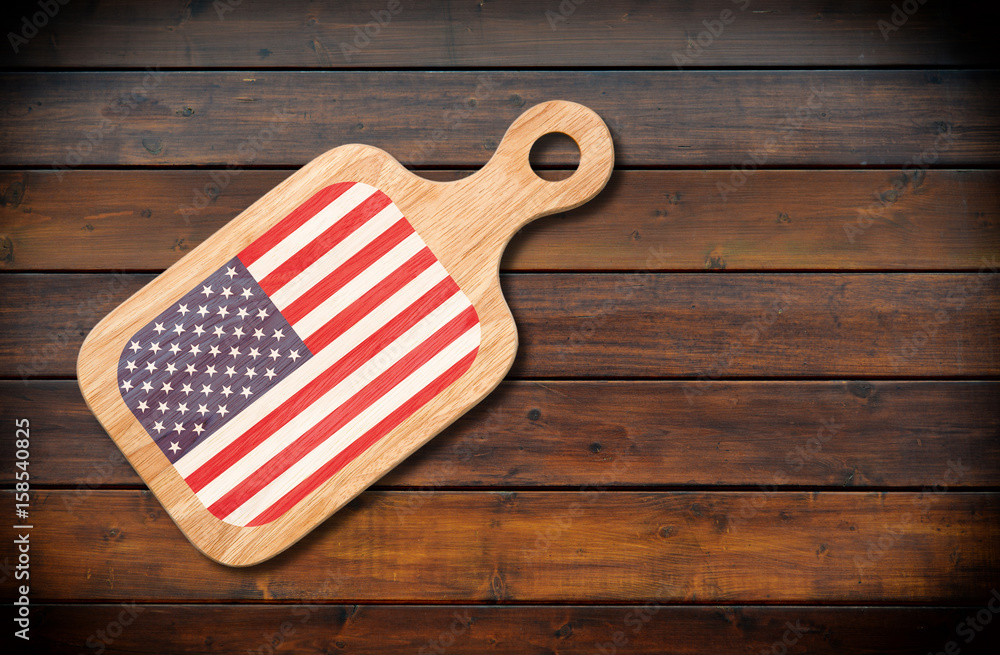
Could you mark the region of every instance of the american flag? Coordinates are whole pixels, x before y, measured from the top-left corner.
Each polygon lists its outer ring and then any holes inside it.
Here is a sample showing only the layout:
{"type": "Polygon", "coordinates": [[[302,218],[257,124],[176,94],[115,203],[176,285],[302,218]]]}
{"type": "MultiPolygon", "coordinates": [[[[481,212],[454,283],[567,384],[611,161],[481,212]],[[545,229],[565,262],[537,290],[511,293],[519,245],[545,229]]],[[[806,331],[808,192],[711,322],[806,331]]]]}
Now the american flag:
{"type": "Polygon", "coordinates": [[[128,340],[119,362],[118,379],[124,402],[201,501],[217,517],[236,526],[257,526],[278,518],[455,381],[471,366],[480,345],[480,322],[474,307],[396,206],[383,192],[362,183],[344,182],[324,188],[197,285],[128,340]]]}

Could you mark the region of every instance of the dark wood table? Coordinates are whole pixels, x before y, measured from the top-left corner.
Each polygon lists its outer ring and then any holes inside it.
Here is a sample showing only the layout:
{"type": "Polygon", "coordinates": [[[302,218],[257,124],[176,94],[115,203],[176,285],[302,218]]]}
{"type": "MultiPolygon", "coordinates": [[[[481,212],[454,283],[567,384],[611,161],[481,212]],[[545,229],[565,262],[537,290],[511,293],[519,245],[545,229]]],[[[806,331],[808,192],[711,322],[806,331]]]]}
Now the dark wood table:
{"type": "MultiPolygon", "coordinates": [[[[17,418],[30,423],[30,580],[15,579],[18,531],[7,528],[0,560],[9,631],[22,585],[29,585],[30,642],[14,641],[37,652],[430,653],[995,653],[1000,639],[1000,130],[995,11],[960,2],[669,1],[370,2],[67,2],[43,0],[6,9],[0,51],[0,408],[0,473],[14,526],[17,418]],[[615,135],[618,167],[603,195],[579,210],[540,220],[514,237],[503,262],[502,286],[520,328],[521,350],[509,377],[487,400],[297,545],[261,566],[235,570],[212,563],[189,544],[86,409],[74,380],[78,345],[97,320],[306,161],[339,143],[362,142],[382,147],[427,177],[454,180],[485,163],[509,123],[527,107],[552,97],[582,102],[602,114],[615,135]]],[[[559,176],[574,165],[573,146],[553,138],[537,144],[534,161],[542,176],[559,176]]]]}

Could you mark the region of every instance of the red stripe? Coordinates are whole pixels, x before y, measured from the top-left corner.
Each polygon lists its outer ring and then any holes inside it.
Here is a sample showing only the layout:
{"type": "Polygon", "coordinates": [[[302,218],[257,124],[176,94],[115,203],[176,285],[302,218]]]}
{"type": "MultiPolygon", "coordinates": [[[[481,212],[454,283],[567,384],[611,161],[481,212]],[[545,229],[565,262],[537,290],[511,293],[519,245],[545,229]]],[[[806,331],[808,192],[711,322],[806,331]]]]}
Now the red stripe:
{"type": "Polygon", "coordinates": [[[305,340],[306,345],[312,353],[317,353],[324,348],[394,294],[421,274],[437,261],[432,252],[425,247],[387,277],[366,293],[344,309],[305,340]]]}
{"type": "Polygon", "coordinates": [[[373,353],[378,353],[452,296],[458,291],[458,287],[452,278],[448,277],[415,301],[408,307],[276,408],[191,474],[185,479],[195,492],[199,491],[302,411],[370,359],[373,353]]]}
{"type": "Polygon", "coordinates": [[[338,430],[356,417],[478,322],[478,317],[473,306],[468,308],[386,370],[325,418],[308,430],[299,438],[273,457],[208,508],[216,517],[223,518],[239,507],[276,478],[312,451],[338,430]]]}
{"type": "Polygon", "coordinates": [[[305,245],[259,282],[264,292],[270,295],[286,284],[383,209],[392,202],[382,191],[376,191],[370,196],[305,245]]]}
{"type": "Polygon", "coordinates": [[[249,266],[328,205],[354,185],[354,182],[343,182],[323,188],[277,223],[261,236],[240,252],[238,256],[245,267],[249,266]]]}
{"type": "Polygon", "coordinates": [[[394,429],[429,401],[443,391],[469,369],[478,353],[478,346],[474,351],[455,364],[404,404],[394,411],[382,421],[352,443],[263,512],[247,524],[248,527],[266,524],[278,518],[375,443],[394,429]]]}
{"type": "MultiPolygon", "coordinates": [[[[289,323],[293,325],[350,281],[359,275],[381,257],[413,233],[413,229],[405,217],[403,217],[356,253],[340,266],[314,285],[306,292],[282,310],[282,314],[289,323]]],[[[271,291],[264,289],[270,295],[271,291]]]]}

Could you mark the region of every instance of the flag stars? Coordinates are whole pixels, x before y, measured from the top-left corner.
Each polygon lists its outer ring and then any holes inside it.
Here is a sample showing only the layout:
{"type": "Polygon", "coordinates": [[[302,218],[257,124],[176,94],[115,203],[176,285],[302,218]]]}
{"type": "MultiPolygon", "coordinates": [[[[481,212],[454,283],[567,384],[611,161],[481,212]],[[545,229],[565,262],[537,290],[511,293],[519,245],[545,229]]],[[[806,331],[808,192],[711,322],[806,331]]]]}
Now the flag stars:
{"type": "Polygon", "coordinates": [[[248,367],[245,372],[245,375],[251,379],[252,380],[257,374],[254,368],[250,367],[248,367]]]}
{"type": "Polygon", "coordinates": [[[228,414],[228,411],[225,405],[219,405],[218,410],[219,414],[224,417],[227,412],[228,414]]]}
{"type": "Polygon", "coordinates": [[[146,379],[141,386],[142,390],[148,393],[150,391],[153,389],[152,384],[147,380],[146,379]]]}
{"type": "Polygon", "coordinates": [[[191,354],[197,356],[201,351],[200,347],[199,347],[196,343],[191,345],[190,352],[191,354]]]}
{"type": "Polygon", "coordinates": [[[190,312],[186,304],[180,304],[178,309],[179,313],[183,316],[181,317],[185,316],[187,315],[185,314],[190,312]]]}
{"type": "Polygon", "coordinates": [[[159,342],[152,342],[150,345],[151,350],[154,354],[159,352],[161,348],[159,344],[159,342]]]}
{"type": "Polygon", "coordinates": [[[276,361],[280,358],[280,353],[275,349],[270,349],[269,357],[276,361]]]}
{"type": "Polygon", "coordinates": [[[183,413],[188,411],[188,407],[187,407],[186,403],[179,403],[178,406],[177,411],[181,412],[183,413]]]}
{"type": "Polygon", "coordinates": [[[201,432],[205,430],[202,424],[195,424],[192,429],[194,432],[200,436],[201,432]]]}
{"type": "Polygon", "coordinates": [[[264,333],[262,329],[258,328],[259,329],[256,329],[253,336],[257,338],[259,340],[264,337],[264,333]]]}
{"type": "Polygon", "coordinates": [[[166,369],[167,372],[173,374],[176,370],[176,366],[172,363],[174,362],[168,362],[166,369]]]}
{"type": "Polygon", "coordinates": [[[236,273],[235,267],[227,267],[227,270],[225,274],[226,275],[231,279],[236,276],[237,276],[237,271],[236,273]]]}
{"type": "Polygon", "coordinates": [[[241,327],[237,327],[234,329],[234,333],[237,338],[241,338],[244,334],[244,332],[242,328],[241,327]]]}
{"type": "Polygon", "coordinates": [[[128,361],[125,367],[129,370],[130,373],[135,371],[138,368],[134,361],[128,361]]]}
{"type": "Polygon", "coordinates": [[[268,314],[266,310],[267,309],[261,308],[258,313],[258,317],[262,320],[266,318],[267,318],[268,314]]]}
{"type": "Polygon", "coordinates": [[[211,378],[216,374],[216,370],[214,366],[215,365],[211,365],[206,368],[206,372],[209,376],[211,378]]]}
{"type": "Polygon", "coordinates": [[[249,352],[251,358],[255,360],[256,358],[260,356],[260,353],[257,348],[251,348],[249,352]]]}
{"type": "Polygon", "coordinates": [[[240,353],[239,349],[237,347],[233,346],[230,350],[229,354],[233,357],[235,358],[239,357],[240,353]]]}
{"type": "Polygon", "coordinates": [[[169,412],[169,407],[163,402],[159,402],[157,410],[165,414],[168,410],[169,412]]]}
{"type": "Polygon", "coordinates": [[[268,368],[265,374],[268,378],[270,380],[277,375],[274,371],[273,368],[268,368]]]}
{"type": "Polygon", "coordinates": [[[181,449],[177,442],[176,441],[172,441],[170,445],[169,449],[171,453],[175,454],[181,449]]]}
{"type": "Polygon", "coordinates": [[[248,316],[249,312],[243,307],[240,307],[237,312],[238,315],[240,319],[244,319],[248,316]]]}
{"type": "Polygon", "coordinates": [[[297,350],[293,351],[290,351],[289,356],[292,360],[293,362],[297,360],[297,359],[302,356],[299,355],[297,350]]]}
{"type": "Polygon", "coordinates": [[[132,341],[129,346],[129,348],[133,350],[133,354],[139,351],[141,347],[137,341],[132,341]]]}
{"type": "Polygon", "coordinates": [[[230,287],[225,287],[221,293],[224,297],[228,300],[231,295],[233,295],[233,294],[230,287]]]}
{"type": "Polygon", "coordinates": [[[157,434],[161,432],[165,429],[162,423],[163,422],[158,421],[154,423],[153,429],[157,431],[157,434]]]}
{"type": "Polygon", "coordinates": [[[275,329],[272,338],[276,339],[279,343],[281,339],[284,338],[283,330],[279,329],[275,329]]]}
{"type": "Polygon", "coordinates": [[[174,332],[179,335],[185,332],[185,330],[182,324],[175,324],[174,328],[173,329],[174,332]]]}
{"type": "Polygon", "coordinates": [[[202,287],[202,289],[201,293],[205,295],[206,297],[210,296],[213,292],[212,288],[210,286],[206,285],[202,287]]]}
{"type": "Polygon", "coordinates": [[[185,368],[185,372],[193,376],[195,375],[197,371],[193,365],[194,364],[188,364],[185,368]]]}
{"type": "Polygon", "coordinates": [[[252,394],[248,387],[244,386],[240,394],[247,398],[252,394]]]}
{"type": "Polygon", "coordinates": [[[171,431],[177,432],[179,434],[183,432],[183,427],[181,423],[179,423],[175,422],[174,426],[171,431]]]}
{"type": "Polygon", "coordinates": [[[227,398],[233,393],[231,390],[231,386],[223,386],[221,393],[227,398]]]}
{"type": "Polygon", "coordinates": [[[169,393],[173,389],[171,385],[167,382],[164,382],[162,387],[161,390],[162,391],[169,393]]]}
{"type": "Polygon", "coordinates": [[[141,411],[147,411],[148,409],[148,404],[144,401],[140,401],[138,405],[138,409],[141,411]]]}
{"type": "Polygon", "coordinates": [[[225,306],[220,306],[218,309],[218,313],[220,317],[225,318],[229,313],[225,306]]]}
{"type": "Polygon", "coordinates": [[[229,376],[229,377],[233,377],[236,373],[236,371],[234,367],[228,366],[226,368],[225,374],[229,376]]]}
{"type": "Polygon", "coordinates": [[[214,345],[210,347],[209,355],[210,353],[213,357],[218,355],[220,352],[219,348],[215,345],[214,345]]]}
{"type": "Polygon", "coordinates": [[[205,329],[199,324],[200,325],[195,325],[194,330],[195,334],[199,337],[203,334],[205,333],[205,329]]]}
{"type": "Polygon", "coordinates": [[[210,411],[205,404],[199,404],[197,412],[198,413],[203,416],[209,413],[210,411]]]}
{"type": "Polygon", "coordinates": [[[216,335],[214,336],[220,337],[224,336],[225,332],[221,326],[222,325],[218,325],[212,332],[216,335]]]}
{"type": "Polygon", "coordinates": [[[185,395],[189,395],[193,390],[190,384],[184,384],[181,390],[185,395]]]}
{"type": "Polygon", "coordinates": [[[249,287],[246,287],[241,294],[245,299],[249,299],[252,297],[253,293],[249,287]]]}
{"type": "Polygon", "coordinates": [[[180,352],[180,348],[177,343],[173,343],[169,348],[170,352],[175,355],[179,353],[180,352]]]}
{"type": "Polygon", "coordinates": [[[198,313],[201,318],[203,318],[209,313],[206,307],[207,306],[199,306],[199,307],[196,313],[198,313]]]}
{"type": "Polygon", "coordinates": [[[146,366],[147,372],[151,374],[157,370],[157,368],[154,362],[150,361],[146,366]]]}
{"type": "Polygon", "coordinates": [[[212,393],[212,389],[210,385],[204,384],[206,385],[202,385],[202,389],[201,390],[204,395],[209,395],[212,393]]]}
{"type": "Polygon", "coordinates": [[[131,390],[133,385],[132,384],[129,380],[124,380],[121,385],[122,387],[126,392],[131,390]]]}
{"type": "Polygon", "coordinates": [[[162,333],[167,330],[166,329],[161,322],[156,322],[154,328],[153,328],[157,333],[158,335],[162,335],[162,333]]]}

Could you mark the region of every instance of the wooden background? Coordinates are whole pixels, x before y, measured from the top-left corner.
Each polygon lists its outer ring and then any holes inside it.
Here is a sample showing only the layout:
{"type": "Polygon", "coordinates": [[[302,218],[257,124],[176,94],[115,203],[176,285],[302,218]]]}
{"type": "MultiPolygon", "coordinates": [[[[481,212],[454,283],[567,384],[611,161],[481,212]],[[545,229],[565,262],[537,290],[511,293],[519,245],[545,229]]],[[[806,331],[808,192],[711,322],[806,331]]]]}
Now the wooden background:
{"type": "MultiPolygon", "coordinates": [[[[0,408],[0,472],[12,505],[15,418],[31,419],[33,648],[39,652],[468,653],[879,653],[996,652],[1000,624],[987,605],[1000,584],[1000,199],[1000,75],[994,70],[997,17],[972,3],[911,0],[897,17],[890,2],[789,0],[418,2],[168,2],[69,2],[15,53],[9,42],[0,45],[0,408]],[[510,122],[528,106],[554,97],[581,102],[604,116],[616,139],[618,167],[603,195],[577,211],[540,220],[511,241],[501,282],[520,329],[521,349],[509,378],[485,402],[292,549],[257,568],[231,569],[211,563],[190,546],[85,408],[74,380],[76,351],[94,322],[311,157],[345,142],[376,144],[432,179],[454,179],[484,164],[510,122]],[[397,10],[366,44],[353,28],[397,10]]],[[[554,139],[537,147],[536,165],[552,177],[574,164],[572,148],[554,139]]],[[[2,32],[17,31],[38,6],[6,8],[2,32]]],[[[14,595],[10,530],[5,531],[4,598],[14,595]]]]}

